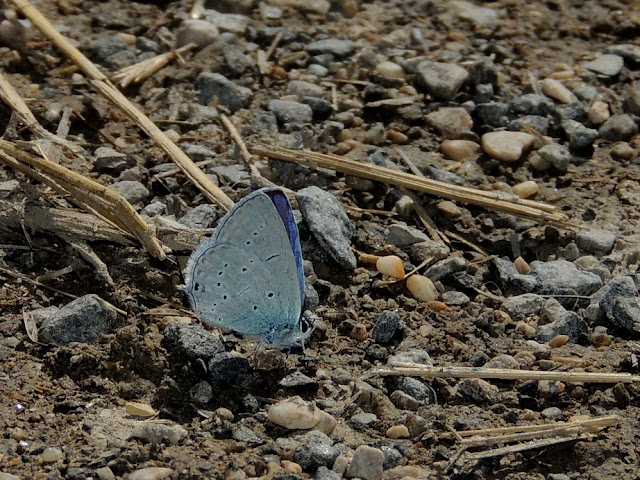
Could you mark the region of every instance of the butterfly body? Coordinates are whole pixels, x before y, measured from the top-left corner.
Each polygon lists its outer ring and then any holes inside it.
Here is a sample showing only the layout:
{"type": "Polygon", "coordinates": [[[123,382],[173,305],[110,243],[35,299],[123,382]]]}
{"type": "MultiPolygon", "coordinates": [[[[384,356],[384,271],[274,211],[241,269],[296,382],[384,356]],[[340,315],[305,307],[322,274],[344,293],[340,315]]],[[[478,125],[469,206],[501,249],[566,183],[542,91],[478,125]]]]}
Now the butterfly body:
{"type": "Polygon", "coordinates": [[[291,208],[283,192],[278,189],[267,188],[258,190],[239,201],[221,220],[213,235],[199,246],[190,257],[186,272],[185,290],[194,309],[206,323],[237,332],[275,347],[284,348],[301,344],[308,335],[302,330],[300,317],[304,298],[304,280],[299,236],[291,208]]]}

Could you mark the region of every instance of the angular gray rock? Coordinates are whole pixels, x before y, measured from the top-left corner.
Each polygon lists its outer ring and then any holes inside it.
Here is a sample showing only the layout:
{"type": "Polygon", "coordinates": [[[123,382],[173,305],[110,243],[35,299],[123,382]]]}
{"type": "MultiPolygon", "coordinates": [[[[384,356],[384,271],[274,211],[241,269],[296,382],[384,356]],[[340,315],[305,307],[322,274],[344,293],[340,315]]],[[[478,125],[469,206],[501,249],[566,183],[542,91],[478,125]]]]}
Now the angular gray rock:
{"type": "Polygon", "coordinates": [[[315,186],[302,189],[296,193],[298,205],[308,227],[322,248],[326,250],[333,259],[344,268],[352,270],[356,267],[357,263],[355,255],[351,249],[351,239],[355,232],[355,228],[346,214],[339,200],[331,194],[315,186]]]}
{"type": "Polygon", "coordinates": [[[47,318],[41,324],[38,337],[41,342],[59,345],[65,345],[71,342],[94,343],[100,335],[111,331],[119,325],[121,319],[115,307],[92,293],[81,297],[69,303],[47,318]]]}
{"type": "Polygon", "coordinates": [[[501,307],[509,314],[512,319],[517,321],[522,320],[531,315],[540,313],[545,303],[545,298],[536,294],[526,293],[527,294],[518,295],[506,298],[501,307]]]}
{"type": "Polygon", "coordinates": [[[200,91],[200,102],[205,105],[209,104],[216,97],[218,103],[233,112],[249,106],[252,100],[253,93],[250,89],[241,86],[230,80],[218,73],[203,72],[198,75],[195,84],[195,88],[200,91]]]}
{"type": "Polygon", "coordinates": [[[429,60],[420,63],[416,68],[416,83],[437,99],[442,99],[447,100],[451,99],[462,85],[467,79],[469,75],[466,69],[455,64],[449,63],[434,62],[429,60]]]}
{"type": "Polygon", "coordinates": [[[313,118],[313,109],[308,105],[293,101],[276,99],[269,102],[269,110],[273,112],[280,123],[285,124],[301,125],[305,123],[310,123],[313,118]]]}
{"type": "Polygon", "coordinates": [[[224,346],[218,336],[206,330],[202,327],[198,325],[180,325],[175,323],[164,329],[164,341],[183,355],[194,360],[200,358],[208,360],[218,353],[224,351],[224,346]]]}
{"type": "Polygon", "coordinates": [[[313,55],[331,54],[337,57],[345,57],[352,54],[355,50],[355,44],[352,40],[334,39],[324,39],[307,44],[306,51],[313,55]]]}
{"type": "Polygon", "coordinates": [[[609,231],[596,228],[580,231],[576,236],[576,243],[580,249],[596,254],[608,254],[612,249],[616,241],[616,237],[615,233],[609,231]]]}
{"type": "Polygon", "coordinates": [[[345,475],[346,478],[359,478],[363,480],[381,480],[382,478],[384,459],[384,453],[379,449],[363,445],[356,449],[353,457],[345,475]]]}
{"type": "Polygon", "coordinates": [[[536,329],[535,337],[538,342],[546,342],[558,335],[568,335],[570,343],[575,343],[579,340],[580,336],[587,333],[588,329],[585,321],[576,312],[567,311],[566,313],[556,320],[548,324],[540,326],[536,329]]]}

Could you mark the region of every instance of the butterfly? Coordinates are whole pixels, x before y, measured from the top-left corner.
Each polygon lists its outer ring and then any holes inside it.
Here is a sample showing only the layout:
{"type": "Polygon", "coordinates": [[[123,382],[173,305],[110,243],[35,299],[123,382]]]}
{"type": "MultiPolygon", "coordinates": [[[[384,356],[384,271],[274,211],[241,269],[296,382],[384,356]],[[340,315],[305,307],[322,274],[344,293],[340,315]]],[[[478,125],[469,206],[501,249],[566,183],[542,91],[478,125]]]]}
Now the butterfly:
{"type": "Polygon", "coordinates": [[[236,332],[255,339],[275,348],[289,348],[296,345],[301,345],[311,332],[303,332],[301,315],[304,298],[304,279],[299,235],[291,207],[283,191],[277,188],[263,188],[252,193],[241,200],[222,218],[212,236],[201,243],[190,257],[185,274],[185,290],[195,311],[207,324],[236,332]]]}

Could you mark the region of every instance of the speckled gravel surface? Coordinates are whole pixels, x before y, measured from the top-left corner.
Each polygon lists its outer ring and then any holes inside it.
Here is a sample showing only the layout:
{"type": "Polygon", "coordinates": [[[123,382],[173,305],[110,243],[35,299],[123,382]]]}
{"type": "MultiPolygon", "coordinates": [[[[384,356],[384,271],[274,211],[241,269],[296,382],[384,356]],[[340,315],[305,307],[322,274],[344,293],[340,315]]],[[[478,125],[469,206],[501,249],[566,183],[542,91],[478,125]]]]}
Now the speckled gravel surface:
{"type": "MultiPolygon", "coordinates": [[[[235,201],[257,188],[219,117],[228,114],[246,142],[341,155],[358,161],[408,171],[404,156],[427,178],[552,204],[579,228],[567,229],[426,195],[410,196],[396,187],[323,169],[316,171],[289,163],[257,159],[260,175],[291,190],[301,233],[306,281],[305,317],[315,330],[303,349],[281,352],[203,325],[189,309],[179,288],[189,253],[223,216],[149,139],[95,91],[59,52],[4,2],[0,27],[0,68],[46,128],[55,132],[67,106],[71,109],[68,139],[85,149],[83,158],[64,155],[60,163],[119,191],[153,227],[172,254],[162,262],[118,236],[88,232],[81,238],[43,230],[43,225],[74,207],[68,199],[3,165],[0,174],[0,479],[195,479],[298,478],[555,480],[633,478],[640,476],[640,390],[638,385],[539,380],[430,379],[376,376],[375,369],[399,360],[429,365],[638,374],[640,349],[640,183],[640,11],[634,2],[608,2],[269,0],[141,2],[60,0],[34,3],[49,20],[107,74],[190,42],[196,47],[125,93],[235,201]],[[604,415],[618,415],[618,423],[581,439],[475,461],[464,452],[455,431],[556,423],[604,415]],[[392,283],[360,254],[399,256],[406,272],[429,259],[413,281],[392,283]],[[108,276],[95,270],[90,251],[106,265],[108,276]],[[415,201],[433,222],[427,229],[419,219],[415,201]]],[[[3,103],[0,122],[6,141],[33,139],[3,103]]]]}

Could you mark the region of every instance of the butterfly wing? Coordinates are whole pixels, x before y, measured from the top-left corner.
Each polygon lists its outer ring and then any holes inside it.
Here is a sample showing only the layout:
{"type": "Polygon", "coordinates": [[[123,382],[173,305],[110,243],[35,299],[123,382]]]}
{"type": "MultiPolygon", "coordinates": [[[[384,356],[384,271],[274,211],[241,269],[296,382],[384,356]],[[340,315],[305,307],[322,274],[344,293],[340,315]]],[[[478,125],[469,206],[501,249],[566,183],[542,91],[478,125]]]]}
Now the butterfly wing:
{"type": "Polygon", "coordinates": [[[294,335],[299,325],[302,302],[298,267],[284,223],[269,196],[260,190],[242,200],[223,218],[214,235],[194,252],[187,267],[186,290],[191,298],[194,309],[207,323],[259,338],[271,343],[286,344],[288,335],[294,335]]]}

